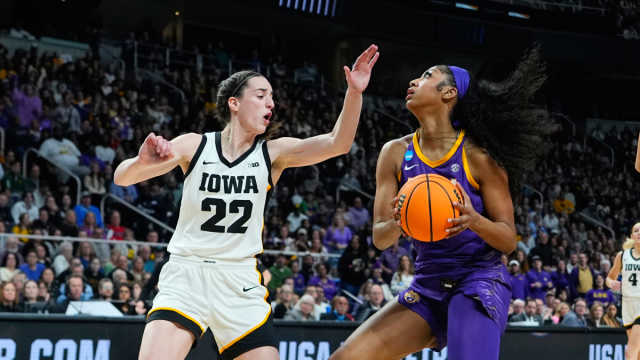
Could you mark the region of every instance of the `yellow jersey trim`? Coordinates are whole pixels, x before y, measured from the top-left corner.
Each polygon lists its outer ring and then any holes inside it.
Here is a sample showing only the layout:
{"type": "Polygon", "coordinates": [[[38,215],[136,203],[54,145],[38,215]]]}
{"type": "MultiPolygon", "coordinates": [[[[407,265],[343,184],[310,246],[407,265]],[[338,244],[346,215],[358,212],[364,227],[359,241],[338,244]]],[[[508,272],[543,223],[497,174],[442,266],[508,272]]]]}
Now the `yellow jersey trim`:
{"type": "Polygon", "coordinates": [[[458,136],[457,140],[447,154],[442,158],[438,160],[434,161],[427,158],[422,152],[419,144],[418,137],[418,132],[414,133],[413,140],[414,151],[418,156],[424,163],[432,168],[438,167],[443,164],[451,158],[455,153],[462,142],[465,133],[463,129],[458,136]]]}
{"type": "Polygon", "coordinates": [[[640,316],[638,316],[629,324],[625,324],[624,327],[628,327],[634,325],[634,322],[640,318],[640,316]]]}
{"type": "Polygon", "coordinates": [[[462,154],[462,158],[463,166],[467,179],[472,186],[478,191],[480,187],[476,180],[473,177],[471,173],[464,146],[463,145],[462,154]]]}
{"type": "Polygon", "coordinates": [[[147,315],[147,317],[152,313],[158,310],[165,310],[174,312],[191,321],[200,327],[200,328],[203,334],[205,332],[205,328],[197,321],[191,317],[192,316],[187,315],[181,311],[173,308],[165,307],[158,307],[160,308],[155,308],[150,311],[147,315]]]}
{"type": "MultiPolygon", "coordinates": [[[[264,299],[268,306],[268,311],[264,319],[259,323],[243,334],[237,338],[233,340],[219,350],[220,354],[221,354],[227,349],[239,341],[244,338],[257,329],[266,323],[271,313],[271,307],[267,300],[269,292],[267,288],[264,299]]],[[[257,266],[257,259],[256,264],[255,270],[258,275],[259,283],[262,284],[262,274],[258,271],[257,266]]]]}

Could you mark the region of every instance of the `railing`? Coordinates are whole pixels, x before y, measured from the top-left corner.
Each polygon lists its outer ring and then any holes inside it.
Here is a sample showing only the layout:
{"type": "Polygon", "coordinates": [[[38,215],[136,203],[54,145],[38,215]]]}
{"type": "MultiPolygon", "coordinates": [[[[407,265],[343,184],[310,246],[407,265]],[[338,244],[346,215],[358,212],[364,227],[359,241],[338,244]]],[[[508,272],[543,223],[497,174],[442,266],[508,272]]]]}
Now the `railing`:
{"type": "Polygon", "coordinates": [[[181,100],[184,104],[186,101],[186,97],[183,91],[179,88],[172,84],[168,82],[161,76],[156,74],[151,71],[143,69],[139,69],[138,72],[141,73],[166,86],[173,90],[179,94],[181,98],[181,100]]]}
{"type": "Polygon", "coordinates": [[[572,9],[574,13],[577,12],[588,11],[596,13],[603,16],[607,14],[607,9],[593,6],[587,6],[579,4],[564,4],[557,2],[553,2],[537,0],[536,1],[518,0],[491,0],[491,1],[500,3],[504,3],[522,6],[530,8],[542,9],[545,10],[549,7],[554,7],[572,9]]]}
{"type": "Polygon", "coordinates": [[[337,186],[336,193],[336,203],[340,203],[340,193],[346,191],[352,191],[357,193],[369,199],[370,200],[374,200],[374,196],[363,191],[351,185],[343,183],[341,183],[337,186]]]}
{"type": "MultiPolygon", "coordinates": [[[[9,237],[32,239],[55,241],[82,242],[86,242],[98,244],[125,245],[138,246],[147,245],[151,247],[167,248],[168,243],[153,243],[140,241],[124,240],[112,240],[93,238],[70,237],[66,236],[42,235],[16,234],[17,233],[0,233],[0,238],[9,237]]],[[[263,250],[263,254],[272,255],[279,255],[296,256],[299,260],[304,256],[308,256],[324,258],[332,258],[339,259],[342,254],[322,253],[314,253],[307,251],[302,252],[298,251],[270,250],[263,250]]]]}
{"type": "Polygon", "coordinates": [[[613,169],[615,162],[615,152],[613,148],[605,142],[592,135],[585,135],[585,149],[586,147],[586,142],[587,138],[593,139],[608,149],[610,153],[611,157],[611,166],[613,169]]]}
{"type": "Polygon", "coordinates": [[[558,118],[559,118],[565,121],[571,125],[572,129],[572,137],[575,137],[576,135],[576,126],[575,122],[570,119],[567,115],[560,113],[554,112],[556,113],[552,113],[552,116],[558,118]]]}
{"type": "Polygon", "coordinates": [[[600,221],[588,215],[583,212],[580,212],[577,214],[594,225],[602,228],[606,230],[611,234],[615,242],[616,239],[616,234],[614,230],[610,227],[609,227],[600,221]]]}
{"type": "Polygon", "coordinates": [[[5,144],[5,129],[0,127],[0,153],[4,154],[5,144]]]}
{"type": "Polygon", "coordinates": [[[540,206],[543,206],[544,204],[544,197],[542,193],[543,192],[541,192],[532,186],[527,184],[523,184],[523,187],[529,189],[537,194],[539,198],[540,202],[540,206]]]}
{"type": "Polygon", "coordinates": [[[100,202],[100,209],[102,214],[105,214],[105,204],[107,199],[112,199],[131,210],[142,216],[148,220],[156,224],[164,229],[174,234],[175,230],[166,224],[151,216],[147,214],[142,210],[138,208],[132,204],[114,195],[109,193],[106,194],[104,194],[100,202]]]}
{"type": "Polygon", "coordinates": [[[77,184],[76,195],[76,203],[80,203],[80,199],[82,183],[80,180],[80,178],[69,170],[43,155],[37,150],[33,148],[28,148],[25,152],[23,156],[23,177],[27,178],[27,158],[29,153],[34,153],[40,157],[46,160],[50,163],[56,167],[61,170],[75,180],[77,184]]]}

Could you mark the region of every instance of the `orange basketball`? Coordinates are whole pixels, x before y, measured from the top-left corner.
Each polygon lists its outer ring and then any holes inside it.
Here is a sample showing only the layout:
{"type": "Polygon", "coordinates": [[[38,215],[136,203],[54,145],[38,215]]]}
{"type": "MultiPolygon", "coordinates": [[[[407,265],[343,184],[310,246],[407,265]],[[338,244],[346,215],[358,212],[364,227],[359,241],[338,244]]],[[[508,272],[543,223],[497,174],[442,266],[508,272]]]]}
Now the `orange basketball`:
{"type": "Polygon", "coordinates": [[[452,225],[446,221],[450,218],[457,218],[461,214],[453,205],[454,201],[464,204],[463,196],[459,188],[448,179],[440,175],[434,174],[424,174],[409,179],[398,192],[401,227],[405,233],[415,239],[426,242],[432,242],[442,240],[448,235],[445,230],[452,225]]]}

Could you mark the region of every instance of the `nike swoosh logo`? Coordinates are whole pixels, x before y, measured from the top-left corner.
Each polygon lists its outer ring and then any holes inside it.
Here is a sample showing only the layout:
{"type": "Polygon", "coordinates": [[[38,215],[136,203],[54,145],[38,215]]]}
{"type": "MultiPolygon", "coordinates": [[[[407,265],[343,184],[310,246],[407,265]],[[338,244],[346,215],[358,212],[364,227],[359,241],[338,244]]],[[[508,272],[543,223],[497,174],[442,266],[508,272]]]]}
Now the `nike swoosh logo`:
{"type": "Polygon", "coordinates": [[[247,288],[243,287],[243,292],[246,292],[255,288],[259,287],[259,285],[258,285],[251,287],[247,288]]]}
{"type": "Polygon", "coordinates": [[[419,165],[417,164],[413,164],[415,165],[409,166],[405,165],[404,170],[407,171],[408,171],[417,166],[419,165]]]}
{"type": "Polygon", "coordinates": [[[215,161],[209,162],[205,161],[204,160],[202,164],[204,165],[208,165],[216,163],[215,161]]]}

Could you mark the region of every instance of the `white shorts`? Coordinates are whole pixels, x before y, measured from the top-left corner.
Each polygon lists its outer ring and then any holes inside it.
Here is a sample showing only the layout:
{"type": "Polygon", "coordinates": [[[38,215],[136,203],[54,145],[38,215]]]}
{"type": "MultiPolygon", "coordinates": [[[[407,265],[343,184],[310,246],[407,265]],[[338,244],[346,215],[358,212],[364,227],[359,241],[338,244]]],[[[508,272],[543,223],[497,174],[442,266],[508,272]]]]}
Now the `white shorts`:
{"type": "Polygon", "coordinates": [[[211,260],[195,257],[186,257],[172,255],[160,272],[158,286],[159,291],[153,301],[153,306],[147,316],[147,321],[160,320],[167,320],[180,324],[193,333],[197,339],[210,327],[221,354],[244,338],[242,349],[231,351],[234,357],[253,348],[271,345],[273,340],[271,317],[271,305],[267,302],[268,290],[261,283],[261,276],[256,267],[256,259],[246,259],[241,263],[235,262],[211,260]],[[260,335],[264,339],[246,338],[252,333],[260,335]]]}
{"type": "Polygon", "coordinates": [[[622,296],[622,316],[624,327],[629,328],[635,323],[640,324],[640,298],[635,297],[628,297],[622,296]]]}

